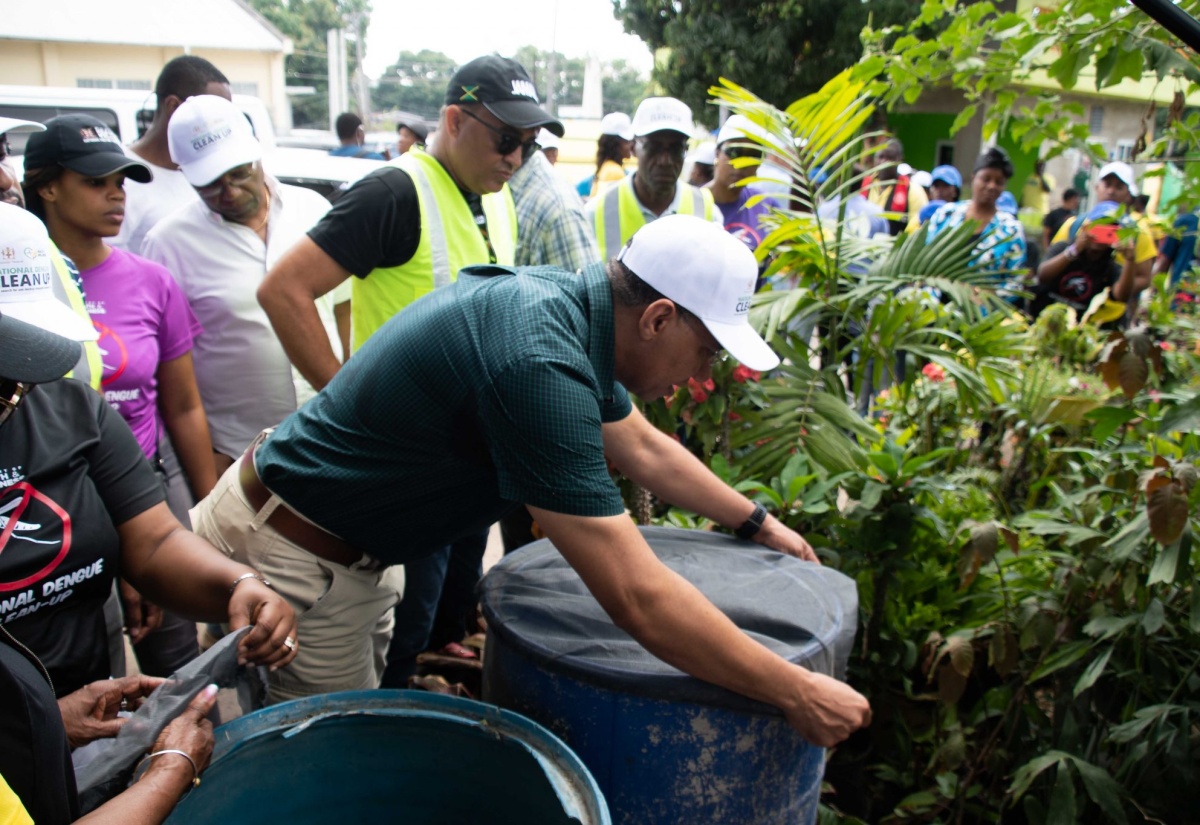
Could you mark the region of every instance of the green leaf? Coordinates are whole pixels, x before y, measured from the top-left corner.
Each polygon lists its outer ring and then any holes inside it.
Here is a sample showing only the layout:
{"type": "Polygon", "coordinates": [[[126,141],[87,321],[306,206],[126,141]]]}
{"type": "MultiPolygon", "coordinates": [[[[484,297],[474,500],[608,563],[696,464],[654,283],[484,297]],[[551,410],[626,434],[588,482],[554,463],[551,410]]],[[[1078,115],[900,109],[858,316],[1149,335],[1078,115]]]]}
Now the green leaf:
{"type": "Polygon", "coordinates": [[[1192,590],[1190,617],[1190,624],[1191,630],[1195,633],[1200,633],[1200,587],[1193,585],[1192,590]]]}
{"type": "Polygon", "coordinates": [[[1197,396],[1183,403],[1172,407],[1165,411],[1160,421],[1159,433],[1164,435],[1174,431],[1189,432],[1200,431],[1200,395],[1197,396]]]}
{"type": "Polygon", "coordinates": [[[1120,633],[1138,621],[1138,616],[1125,616],[1121,617],[1109,616],[1102,616],[1089,621],[1083,628],[1083,632],[1090,636],[1097,637],[1097,641],[1103,641],[1120,633]]]}
{"type": "Polygon", "coordinates": [[[1158,599],[1154,597],[1149,603],[1143,615],[1142,622],[1143,629],[1147,635],[1154,635],[1162,628],[1165,622],[1165,613],[1163,603],[1158,599]]]}
{"type": "Polygon", "coordinates": [[[1127,560],[1149,536],[1149,523],[1147,514],[1144,509],[1140,509],[1135,517],[1115,536],[1110,539],[1103,546],[1110,551],[1112,561],[1119,562],[1127,560]]]}
{"type": "Polygon", "coordinates": [[[1187,572],[1192,541],[1190,532],[1185,532],[1179,540],[1161,548],[1149,573],[1147,584],[1167,583],[1182,581],[1187,572]]]}
{"type": "Polygon", "coordinates": [[[1034,758],[1022,765],[1014,774],[1012,783],[1009,789],[1009,793],[1015,801],[1019,800],[1026,792],[1038,775],[1047,769],[1069,758],[1069,755],[1060,751],[1052,750],[1044,754],[1034,758]]]}
{"type": "Polygon", "coordinates": [[[1075,664],[1089,652],[1092,643],[1081,641],[1065,643],[1045,659],[1040,667],[1029,676],[1026,684],[1032,684],[1059,670],[1075,664]]]}
{"type": "Polygon", "coordinates": [[[1075,685],[1074,692],[1074,697],[1077,698],[1085,691],[1094,685],[1096,681],[1103,672],[1108,662],[1112,655],[1114,648],[1110,646],[1103,655],[1097,658],[1089,665],[1075,685]]]}
{"type": "Polygon", "coordinates": [[[1118,48],[1119,54],[1106,81],[1106,85],[1115,85],[1127,77],[1138,81],[1142,78],[1144,59],[1142,51],[1135,48],[1118,48]]]}
{"type": "Polygon", "coordinates": [[[1091,411],[1085,414],[1084,418],[1097,422],[1090,433],[1097,443],[1102,443],[1115,433],[1118,427],[1139,417],[1137,412],[1127,407],[1116,407],[1106,406],[1091,411]]]}
{"type": "Polygon", "coordinates": [[[897,476],[899,469],[896,459],[888,453],[879,451],[874,451],[866,455],[872,465],[874,465],[887,479],[894,480],[897,476]]]}
{"type": "Polygon", "coordinates": [[[1108,818],[1119,825],[1127,825],[1127,820],[1120,801],[1122,793],[1121,787],[1104,769],[1076,757],[1070,757],[1074,766],[1079,773],[1088,796],[1098,805],[1108,818]]]}
{"type": "Polygon", "coordinates": [[[1076,825],[1076,800],[1074,782],[1068,763],[1064,761],[1059,763],[1054,787],[1051,794],[1049,807],[1047,812],[1046,825],[1076,825]]]}
{"type": "Polygon", "coordinates": [[[728,462],[723,454],[717,453],[711,457],[710,464],[710,470],[723,482],[727,484],[730,482],[731,476],[728,462]]]}

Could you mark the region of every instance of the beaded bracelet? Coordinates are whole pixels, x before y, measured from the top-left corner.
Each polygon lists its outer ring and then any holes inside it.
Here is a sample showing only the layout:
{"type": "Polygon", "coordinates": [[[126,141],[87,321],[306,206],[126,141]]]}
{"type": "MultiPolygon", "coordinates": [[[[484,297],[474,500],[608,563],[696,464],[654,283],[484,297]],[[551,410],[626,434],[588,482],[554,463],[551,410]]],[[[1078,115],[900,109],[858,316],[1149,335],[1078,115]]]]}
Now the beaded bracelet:
{"type": "Polygon", "coordinates": [[[189,763],[193,770],[193,778],[191,782],[192,787],[199,787],[201,783],[197,766],[195,762],[191,756],[183,750],[175,749],[166,749],[153,752],[147,755],[140,761],[135,769],[135,781],[139,780],[144,774],[142,767],[145,763],[154,758],[166,754],[176,754],[185,758],[189,763]]]}
{"type": "Polygon", "coordinates": [[[236,578],[229,589],[230,596],[232,596],[235,589],[242,581],[249,579],[254,579],[259,581],[264,585],[271,589],[274,589],[273,585],[267,580],[256,573],[245,573],[236,578]]]}

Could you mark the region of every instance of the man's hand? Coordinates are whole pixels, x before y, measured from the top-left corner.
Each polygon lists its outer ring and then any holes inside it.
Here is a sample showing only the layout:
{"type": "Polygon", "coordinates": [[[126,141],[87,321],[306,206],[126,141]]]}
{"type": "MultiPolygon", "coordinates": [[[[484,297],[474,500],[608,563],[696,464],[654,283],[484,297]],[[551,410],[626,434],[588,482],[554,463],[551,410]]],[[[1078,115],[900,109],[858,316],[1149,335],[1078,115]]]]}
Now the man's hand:
{"type": "Polygon", "coordinates": [[[93,682],[57,700],[70,746],[76,748],[98,739],[115,737],[126,720],[117,716],[124,702],[127,710],[136,710],[143,698],[148,696],[165,680],[155,677],[136,675],[118,679],[93,682]]]}
{"type": "Polygon", "coordinates": [[[820,564],[818,557],[809,543],[797,532],[787,527],[777,519],[769,515],[759,532],[753,537],[754,541],[777,551],[808,561],[820,564]]]}
{"type": "Polygon", "coordinates": [[[129,635],[132,644],[136,644],[161,625],[163,613],[162,608],[144,599],[134,587],[122,579],[119,584],[119,591],[122,603],[125,620],[125,627],[129,635]]]}
{"type": "Polygon", "coordinates": [[[797,666],[798,679],[801,685],[799,698],[795,704],[784,709],[788,721],[798,732],[814,745],[828,748],[840,743],[855,731],[870,724],[871,718],[871,708],[865,697],[844,683],[825,675],[805,670],[797,666]]]}

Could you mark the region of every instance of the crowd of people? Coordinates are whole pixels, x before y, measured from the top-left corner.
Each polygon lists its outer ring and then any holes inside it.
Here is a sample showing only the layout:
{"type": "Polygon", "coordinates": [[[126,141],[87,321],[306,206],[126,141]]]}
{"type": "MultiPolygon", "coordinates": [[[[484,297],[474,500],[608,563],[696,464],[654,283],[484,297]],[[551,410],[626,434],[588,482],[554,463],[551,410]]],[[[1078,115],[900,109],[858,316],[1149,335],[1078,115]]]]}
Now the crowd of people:
{"type": "MultiPolygon", "coordinates": [[[[771,370],[779,360],[747,321],[762,269],[755,257],[775,208],[788,203],[791,181],[781,158],[791,147],[738,114],[690,156],[694,114],[681,100],[657,96],[602,120],[593,174],[573,188],[554,171],[563,124],[542,108],[527,72],[514,61],[490,55],[465,63],[450,81],[435,130],[415,119],[398,125],[397,156],[350,187],[335,204],[264,172],[261,148],[216,65],[188,55],[168,62],[156,83],[157,109],[147,132],[127,148],[97,119],[71,114],[40,124],[0,120],[0,132],[28,130],[23,179],[0,179],[0,551],[0,625],[0,693],[29,712],[4,724],[0,787],[43,823],[77,818],[69,763],[79,706],[110,736],[121,723],[116,713],[198,654],[196,621],[215,634],[255,624],[242,643],[243,660],[268,666],[271,702],[340,690],[406,686],[424,650],[465,660],[488,531],[498,521],[509,552],[543,534],[553,541],[616,623],[659,657],[698,677],[777,706],[816,745],[832,745],[870,721],[868,703],[849,686],[784,661],[744,635],[692,587],[663,568],[624,512],[612,467],[654,494],[774,549],[816,562],[809,543],[714,476],[681,445],[648,424],[629,397],[656,399],[691,378],[704,380],[724,351],[753,370],[771,370]],[[132,639],[142,677],[124,677],[122,628],[132,639]],[[63,802],[47,809],[42,789],[48,770],[63,802]]],[[[1158,270],[1178,279],[1192,264],[1197,218],[1186,209],[1160,249],[1135,209],[1133,170],[1117,161],[1100,169],[1093,208],[1079,215],[1079,192],[1068,189],[1051,210],[1054,183],[1040,163],[1023,187],[1023,207],[1044,215],[1042,235],[1029,241],[1008,188],[1015,169],[1002,148],[985,148],[967,178],[953,165],[913,171],[898,140],[884,140],[842,213],[863,236],[925,232],[929,242],[970,220],[978,227],[974,262],[1034,316],[1053,301],[1084,311],[1100,292],[1133,305],[1158,270]]],[[[206,765],[212,737],[201,721],[213,698],[207,691],[161,737],[144,778],[114,802],[130,821],[159,821],[206,765]]],[[[339,156],[370,158],[361,118],[338,117],[339,156]]],[[[820,216],[839,215],[838,203],[822,203],[820,216]]]]}
{"type": "MultiPolygon", "coordinates": [[[[477,656],[463,645],[489,526],[501,521],[510,549],[543,534],[553,541],[616,623],[661,658],[698,677],[776,706],[809,741],[829,747],[870,721],[870,707],[851,686],[788,662],[745,635],[694,588],[661,565],[625,512],[611,467],[658,495],[775,550],[817,562],[806,540],[714,476],[678,442],[649,425],[630,398],[657,398],[693,377],[703,380],[725,351],[751,369],[770,370],[779,360],[747,322],[758,279],[756,214],[737,187],[735,134],[718,146],[712,187],[679,181],[693,126],[692,112],[680,100],[650,97],[632,116],[608,117],[587,201],[554,177],[552,149],[564,126],[542,108],[525,69],[495,55],[468,62],[451,79],[436,130],[413,133],[406,152],[356,183],[334,204],[273,179],[218,67],[189,55],[168,62],[156,83],[157,109],[148,131],[129,147],[92,117],[62,115],[43,124],[2,121],[0,131],[28,130],[23,180],[6,177],[0,215],[0,551],[0,648],[0,691],[14,709],[0,725],[0,801],[50,824],[77,819],[70,749],[120,729],[123,712],[197,653],[197,621],[217,634],[253,624],[238,648],[243,661],[268,667],[271,702],[338,690],[406,685],[418,653],[433,648],[456,657],[477,656]],[[141,676],[124,677],[122,625],[134,640],[141,676]],[[622,164],[632,152],[639,168],[627,176],[622,164]]],[[[208,689],[163,733],[131,788],[91,814],[97,821],[158,822],[200,777],[212,747],[208,689]]],[[[361,121],[339,126],[346,156],[363,149],[361,121]]]]}

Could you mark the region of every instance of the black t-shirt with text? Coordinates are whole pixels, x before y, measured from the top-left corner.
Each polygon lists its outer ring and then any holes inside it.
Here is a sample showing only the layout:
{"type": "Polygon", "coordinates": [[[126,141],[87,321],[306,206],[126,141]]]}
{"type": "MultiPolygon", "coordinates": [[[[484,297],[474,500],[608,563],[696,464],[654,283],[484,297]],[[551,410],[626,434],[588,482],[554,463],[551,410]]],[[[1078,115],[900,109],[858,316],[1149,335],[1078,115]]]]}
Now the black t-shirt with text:
{"type": "Polygon", "coordinates": [[[115,527],[165,500],[164,490],[126,424],[97,393],[75,380],[64,379],[35,387],[11,418],[0,427],[0,621],[13,636],[32,650],[48,669],[57,695],[62,697],[89,682],[109,677],[108,644],[102,609],[118,571],[119,537],[115,527]]]}
{"type": "MultiPolygon", "coordinates": [[[[1093,298],[1105,288],[1113,286],[1119,278],[1121,270],[1110,252],[1100,258],[1090,258],[1082,253],[1069,262],[1065,270],[1050,285],[1043,285],[1047,304],[1055,301],[1068,304],[1080,312],[1086,310],[1093,298]]],[[[1046,261],[1060,254],[1070,245],[1066,242],[1058,242],[1050,246],[1046,254],[1046,261]]]]}

